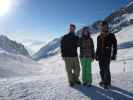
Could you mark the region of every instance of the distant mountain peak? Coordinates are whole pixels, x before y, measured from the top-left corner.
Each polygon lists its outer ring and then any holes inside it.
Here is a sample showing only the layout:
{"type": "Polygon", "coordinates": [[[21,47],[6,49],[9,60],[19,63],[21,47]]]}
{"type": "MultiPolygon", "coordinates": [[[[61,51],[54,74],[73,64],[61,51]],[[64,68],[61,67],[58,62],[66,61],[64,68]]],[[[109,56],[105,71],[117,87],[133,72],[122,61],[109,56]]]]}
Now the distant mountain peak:
{"type": "Polygon", "coordinates": [[[28,52],[25,48],[24,45],[20,44],[22,43],[17,43],[16,41],[10,40],[7,36],[3,35],[0,35],[0,48],[6,51],[7,52],[17,54],[23,55],[29,57],[30,57],[28,52]]]}
{"type": "Polygon", "coordinates": [[[52,56],[56,54],[60,51],[60,38],[57,38],[53,40],[43,47],[35,54],[31,57],[33,57],[33,59],[38,60],[42,58],[46,58],[52,56]]]}

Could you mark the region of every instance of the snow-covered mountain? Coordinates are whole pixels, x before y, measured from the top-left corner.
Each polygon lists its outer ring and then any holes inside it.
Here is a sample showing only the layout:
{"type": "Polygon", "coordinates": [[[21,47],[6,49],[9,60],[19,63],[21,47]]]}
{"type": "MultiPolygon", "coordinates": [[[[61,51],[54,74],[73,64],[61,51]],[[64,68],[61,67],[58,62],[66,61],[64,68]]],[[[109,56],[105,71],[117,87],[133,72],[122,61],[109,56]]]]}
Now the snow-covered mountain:
{"type": "MultiPolygon", "coordinates": [[[[111,30],[109,30],[113,33],[116,33],[123,29],[125,27],[129,27],[127,26],[133,25],[133,1],[131,0],[127,5],[113,12],[108,16],[105,18],[103,19],[106,20],[110,25],[111,30]]],[[[95,22],[91,25],[87,27],[92,31],[94,32],[92,33],[96,33],[99,32],[99,25],[101,21],[102,20],[99,20],[95,22]]]]}
{"type": "Polygon", "coordinates": [[[45,46],[40,49],[37,53],[32,56],[33,59],[38,60],[44,58],[45,58],[56,55],[58,52],[59,54],[60,48],[60,38],[58,39],[59,38],[55,39],[50,42],[45,46]]]}
{"type": "MultiPolygon", "coordinates": [[[[105,19],[110,25],[111,29],[110,31],[114,33],[118,33],[119,34],[118,32],[125,28],[130,26],[133,25],[133,1],[132,1],[127,4],[127,5],[116,11],[115,11],[107,17],[105,19]]],[[[33,58],[36,60],[38,60],[42,58],[46,58],[57,54],[60,52],[60,39],[56,39],[50,42],[45,46],[40,49],[34,56],[33,54],[33,58]]],[[[99,25],[101,21],[99,20],[95,22],[91,25],[87,27],[94,33],[100,32],[99,31],[99,25]]],[[[122,49],[132,47],[132,41],[126,41],[126,42],[119,44],[119,48],[122,49]]],[[[80,36],[82,28],[76,33],[80,36]]]]}
{"type": "Polygon", "coordinates": [[[40,74],[41,69],[41,65],[36,62],[32,60],[28,52],[22,44],[18,43],[15,41],[9,39],[8,37],[1,35],[0,38],[0,78],[5,78],[3,77],[7,78],[12,77],[25,76],[29,75],[40,74]]]}
{"type": "Polygon", "coordinates": [[[49,42],[36,40],[28,39],[26,39],[19,42],[22,43],[28,51],[31,56],[36,53],[36,52],[40,50],[40,48],[48,43],[49,42]]]}
{"type": "Polygon", "coordinates": [[[18,54],[10,53],[1,48],[0,49],[0,78],[4,78],[5,76],[5,78],[14,77],[22,76],[33,75],[39,73],[40,73],[41,69],[41,65],[29,58],[25,56],[18,54]]]}
{"type": "Polygon", "coordinates": [[[24,45],[20,44],[22,43],[18,43],[15,41],[11,40],[7,37],[3,35],[0,35],[0,48],[1,48],[7,52],[15,54],[25,55],[24,56],[30,57],[29,53],[28,52],[25,48],[24,45]]]}

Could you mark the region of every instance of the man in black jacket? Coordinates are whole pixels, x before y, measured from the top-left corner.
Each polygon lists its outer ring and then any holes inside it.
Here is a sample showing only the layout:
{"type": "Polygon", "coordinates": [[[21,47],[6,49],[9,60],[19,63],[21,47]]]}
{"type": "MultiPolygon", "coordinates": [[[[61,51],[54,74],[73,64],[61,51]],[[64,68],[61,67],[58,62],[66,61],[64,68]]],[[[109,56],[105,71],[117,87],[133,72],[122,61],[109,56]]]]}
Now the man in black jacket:
{"type": "Polygon", "coordinates": [[[111,81],[110,66],[110,61],[112,60],[116,60],[117,50],[117,41],[115,35],[111,33],[109,33],[109,27],[107,22],[105,21],[104,20],[101,24],[101,34],[98,36],[97,41],[96,59],[99,61],[100,71],[101,79],[102,81],[98,84],[101,86],[107,89],[108,88],[111,86],[111,81]]]}
{"type": "Polygon", "coordinates": [[[61,52],[63,59],[64,60],[67,73],[70,86],[74,86],[74,84],[80,84],[79,78],[80,72],[80,66],[79,62],[78,55],[77,51],[79,38],[75,35],[75,32],[76,26],[72,24],[70,26],[70,30],[68,34],[64,35],[61,40],[61,52]]]}

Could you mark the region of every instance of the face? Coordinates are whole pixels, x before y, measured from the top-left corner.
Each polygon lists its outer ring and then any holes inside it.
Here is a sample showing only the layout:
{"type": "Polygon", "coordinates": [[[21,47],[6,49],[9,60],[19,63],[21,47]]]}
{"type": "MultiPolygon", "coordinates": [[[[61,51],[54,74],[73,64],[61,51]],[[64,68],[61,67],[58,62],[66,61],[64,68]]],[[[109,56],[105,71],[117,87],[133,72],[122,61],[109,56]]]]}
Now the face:
{"type": "Polygon", "coordinates": [[[76,28],[71,26],[70,28],[70,32],[75,33],[76,28]]]}
{"type": "Polygon", "coordinates": [[[108,25],[101,25],[101,30],[104,34],[105,33],[108,31],[108,25]]]}
{"type": "Polygon", "coordinates": [[[88,29],[85,29],[83,35],[88,36],[88,29]]]}

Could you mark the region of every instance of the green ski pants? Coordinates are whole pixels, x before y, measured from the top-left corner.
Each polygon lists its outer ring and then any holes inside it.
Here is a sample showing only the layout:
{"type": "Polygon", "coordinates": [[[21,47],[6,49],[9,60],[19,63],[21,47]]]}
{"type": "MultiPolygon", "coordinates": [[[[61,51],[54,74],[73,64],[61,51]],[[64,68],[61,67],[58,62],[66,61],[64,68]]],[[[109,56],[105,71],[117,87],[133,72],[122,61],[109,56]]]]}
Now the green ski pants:
{"type": "Polygon", "coordinates": [[[90,83],[91,85],[92,81],[92,70],[91,72],[92,68],[91,70],[91,64],[92,60],[89,58],[80,58],[82,69],[82,81],[85,83],[90,83]]]}

